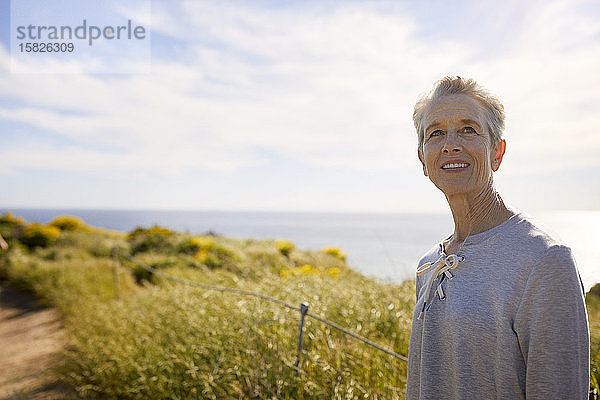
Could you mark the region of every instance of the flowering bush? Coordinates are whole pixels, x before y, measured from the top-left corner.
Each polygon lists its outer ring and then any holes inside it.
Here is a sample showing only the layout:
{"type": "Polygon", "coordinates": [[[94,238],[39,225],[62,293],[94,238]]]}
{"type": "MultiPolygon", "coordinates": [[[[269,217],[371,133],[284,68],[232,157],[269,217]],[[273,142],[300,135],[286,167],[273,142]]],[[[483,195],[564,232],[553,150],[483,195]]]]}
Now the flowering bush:
{"type": "Polygon", "coordinates": [[[215,254],[206,250],[199,250],[194,257],[202,264],[206,265],[208,268],[213,269],[219,268],[223,266],[223,260],[221,259],[215,254]]]}
{"type": "Polygon", "coordinates": [[[128,234],[128,238],[132,238],[136,236],[143,235],[154,235],[169,236],[175,233],[167,228],[157,225],[153,225],[152,227],[145,229],[147,228],[138,227],[128,234]]]}
{"type": "Polygon", "coordinates": [[[26,223],[24,219],[20,217],[16,217],[9,211],[7,211],[4,215],[0,214],[0,224],[2,224],[14,226],[24,226],[27,224],[26,223]]]}
{"type": "Polygon", "coordinates": [[[222,267],[233,268],[238,260],[238,256],[231,250],[222,246],[217,245],[215,241],[212,237],[205,236],[190,238],[188,249],[196,249],[194,256],[194,258],[211,269],[222,268],[222,267]]]}
{"type": "Polygon", "coordinates": [[[19,237],[22,233],[24,229],[26,224],[25,220],[19,217],[14,217],[11,213],[7,211],[3,217],[0,213],[0,235],[2,235],[5,240],[10,241],[19,237]]]}
{"type": "Polygon", "coordinates": [[[132,254],[153,250],[156,251],[165,251],[170,250],[174,247],[169,238],[175,233],[168,229],[157,225],[155,225],[150,228],[146,229],[139,227],[128,234],[128,239],[131,245],[131,250],[132,254]]]}
{"type": "Polygon", "coordinates": [[[19,238],[19,241],[30,248],[37,247],[46,247],[54,243],[60,234],[60,230],[53,226],[48,226],[36,223],[34,223],[27,226],[19,238]]]}
{"type": "Polygon", "coordinates": [[[214,238],[207,236],[198,236],[192,238],[186,239],[180,242],[177,246],[177,250],[179,253],[192,254],[196,254],[198,251],[203,250],[209,251],[215,248],[216,244],[214,238]]]}
{"type": "Polygon", "coordinates": [[[275,242],[275,244],[278,250],[283,256],[288,257],[290,253],[295,247],[294,243],[288,240],[279,240],[275,242]]]}
{"type": "Polygon", "coordinates": [[[347,253],[342,253],[340,249],[336,247],[327,247],[320,250],[322,252],[334,256],[343,261],[347,261],[346,260],[347,253]]]}
{"type": "Polygon", "coordinates": [[[52,220],[48,225],[53,226],[63,231],[86,231],[91,230],[80,218],[73,216],[58,216],[52,220]]]}

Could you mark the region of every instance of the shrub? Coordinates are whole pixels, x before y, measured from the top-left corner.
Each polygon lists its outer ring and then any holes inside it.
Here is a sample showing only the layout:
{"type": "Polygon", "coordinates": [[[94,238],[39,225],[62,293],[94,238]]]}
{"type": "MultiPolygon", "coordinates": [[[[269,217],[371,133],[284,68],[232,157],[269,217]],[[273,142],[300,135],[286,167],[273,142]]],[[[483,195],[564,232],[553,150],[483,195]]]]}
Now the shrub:
{"type": "Polygon", "coordinates": [[[223,261],[219,257],[212,253],[205,250],[199,250],[194,257],[202,264],[206,265],[208,268],[213,269],[219,268],[223,266],[223,261]]]}
{"type": "Polygon", "coordinates": [[[198,251],[203,250],[209,251],[215,248],[215,242],[213,238],[208,236],[198,236],[181,241],[177,246],[177,253],[196,254],[198,251]]]}
{"type": "Polygon", "coordinates": [[[25,220],[19,217],[16,217],[11,213],[7,211],[3,217],[0,213],[0,235],[2,235],[4,239],[10,242],[11,240],[16,239],[21,235],[26,225],[25,220]]]}
{"type": "Polygon", "coordinates": [[[155,225],[148,229],[138,227],[128,234],[128,239],[131,245],[131,251],[133,255],[142,252],[146,252],[151,250],[158,251],[165,251],[170,250],[174,247],[169,239],[175,233],[168,229],[157,225],[155,225]]]}
{"type": "Polygon", "coordinates": [[[182,241],[177,244],[176,249],[177,253],[190,254],[195,254],[199,249],[199,247],[193,243],[192,239],[190,238],[191,239],[186,239],[182,241]]]}
{"type": "MultiPolygon", "coordinates": [[[[133,269],[132,272],[135,281],[138,285],[142,285],[145,281],[152,284],[156,284],[158,282],[158,278],[155,273],[144,268],[136,264],[133,269]]],[[[176,264],[176,261],[168,259],[158,261],[150,264],[149,266],[157,270],[163,268],[171,267],[176,264]]]]}
{"type": "Polygon", "coordinates": [[[63,231],[89,231],[90,229],[80,218],[73,216],[58,216],[52,220],[48,225],[53,226],[63,231]]]}
{"type": "Polygon", "coordinates": [[[19,239],[22,243],[30,248],[37,247],[46,247],[56,242],[56,240],[60,234],[60,230],[53,226],[47,226],[36,223],[26,226],[19,239]]]}
{"type": "Polygon", "coordinates": [[[15,217],[10,211],[7,211],[4,216],[0,216],[0,224],[5,224],[13,226],[21,226],[25,227],[26,223],[24,219],[19,217],[15,217]]]}
{"type": "Polygon", "coordinates": [[[327,247],[320,250],[321,252],[334,256],[339,259],[343,261],[346,261],[346,256],[348,256],[344,253],[342,253],[340,249],[336,247],[327,247]]]}
{"type": "Polygon", "coordinates": [[[235,264],[238,258],[234,252],[224,247],[214,245],[210,247],[200,248],[193,257],[197,260],[211,269],[224,268],[231,270],[236,270],[236,266],[235,264]]]}
{"type": "Polygon", "coordinates": [[[169,229],[155,224],[151,227],[147,229],[146,229],[139,227],[135,229],[134,230],[130,235],[133,234],[133,235],[141,233],[146,235],[151,234],[169,236],[174,234],[174,232],[170,230],[169,229]]]}
{"type": "Polygon", "coordinates": [[[294,243],[288,240],[277,240],[275,244],[278,250],[283,256],[288,257],[290,253],[295,247],[294,243]]]}

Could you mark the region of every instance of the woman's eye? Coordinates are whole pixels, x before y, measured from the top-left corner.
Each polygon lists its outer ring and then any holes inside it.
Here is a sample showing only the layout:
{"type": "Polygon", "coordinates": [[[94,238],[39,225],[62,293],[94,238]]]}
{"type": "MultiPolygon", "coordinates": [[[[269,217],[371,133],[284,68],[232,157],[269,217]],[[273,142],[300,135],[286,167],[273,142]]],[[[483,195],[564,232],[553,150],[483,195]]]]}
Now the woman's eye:
{"type": "Polygon", "coordinates": [[[465,126],[462,130],[463,133],[476,133],[476,131],[473,127],[467,126],[466,128],[465,126]]]}
{"type": "Polygon", "coordinates": [[[428,138],[430,138],[442,135],[444,133],[440,130],[438,129],[433,131],[429,134],[428,138]]]}

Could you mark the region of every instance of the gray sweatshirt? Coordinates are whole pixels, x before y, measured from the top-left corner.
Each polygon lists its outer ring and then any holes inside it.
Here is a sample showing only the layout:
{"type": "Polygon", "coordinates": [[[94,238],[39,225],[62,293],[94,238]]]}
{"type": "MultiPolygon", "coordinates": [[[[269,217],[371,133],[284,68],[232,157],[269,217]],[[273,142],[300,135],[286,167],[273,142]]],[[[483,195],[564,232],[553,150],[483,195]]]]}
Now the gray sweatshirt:
{"type": "Polygon", "coordinates": [[[408,362],[407,399],[586,399],[589,388],[589,331],[582,284],[569,248],[559,244],[540,229],[524,213],[518,213],[502,224],[490,230],[468,237],[456,257],[447,263],[456,267],[450,269],[446,264],[440,245],[436,245],[419,261],[419,267],[429,262],[434,264],[429,271],[417,276],[416,290],[417,300],[412,325],[408,362]],[[424,298],[427,291],[427,283],[436,265],[444,268],[432,283],[428,298],[424,298]]]}

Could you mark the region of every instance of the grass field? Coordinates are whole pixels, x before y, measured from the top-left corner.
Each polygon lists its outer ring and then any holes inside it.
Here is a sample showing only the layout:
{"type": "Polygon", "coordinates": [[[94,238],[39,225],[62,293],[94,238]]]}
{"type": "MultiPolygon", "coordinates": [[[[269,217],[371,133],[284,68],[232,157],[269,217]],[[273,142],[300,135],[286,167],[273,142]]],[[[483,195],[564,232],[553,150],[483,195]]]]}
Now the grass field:
{"type": "MultiPolygon", "coordinates": [[[[140,261],[170,275],[205,284],[253,291],[279,299],[296,306],[303,302],[309,302],[311,313],[322,316],[387,348],[403,355],[408,353],[409,334],[414,298],[414,282],[384,284],[365,277],[347,267],[344,254],[335,248],[316,252],[300,250],[288,241],[237,240],[216,236],[189,236],[157,227],[137,230],[127,235],[90,228],[78,223],[53,223],[60,232],[29,232],[30,239],[22,241],[26,225],[4,219],[0,223],[0,233],[8,239],[11,249],[0,258],[0,275],[14,285],[33,292],[49,305],[56,306],[64,316],[71,343],[60,371],[64,381],[74,386],[80,396],[86,398],[268,399],[391,399],[404,397],[406,363],[310,318],[306,320],[300,370],[295,369],[299,322],[299,312],[252,297],[199,289],[170,282],[151,274],[127,261],[121,259],[118,276],[120,301],[114,299],[112,247],[116,247],[140,261]],[[43,239],[45,234],[50,235],[43,247],[30,244],[43,239]]],[[[592,382],[598,387],[600,359],[600,296],[587,299],[592,337],[592,382]]]]}

